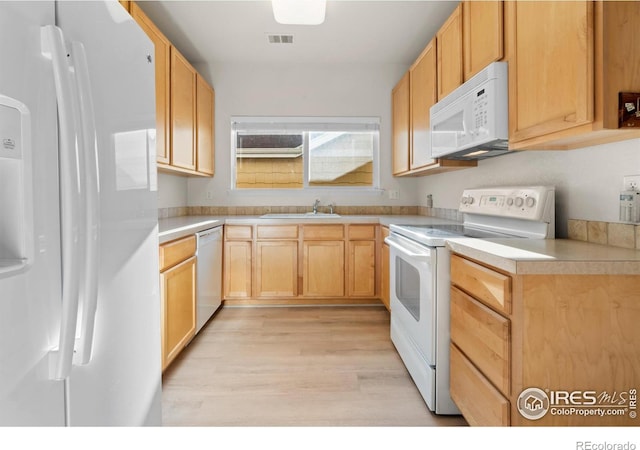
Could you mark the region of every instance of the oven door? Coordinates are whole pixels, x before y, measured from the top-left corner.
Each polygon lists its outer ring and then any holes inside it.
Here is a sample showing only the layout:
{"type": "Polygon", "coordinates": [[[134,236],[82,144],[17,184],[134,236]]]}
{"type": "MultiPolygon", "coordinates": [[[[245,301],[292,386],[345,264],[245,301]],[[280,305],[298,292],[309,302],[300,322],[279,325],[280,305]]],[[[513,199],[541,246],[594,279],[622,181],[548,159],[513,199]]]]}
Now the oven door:
{"type": "MultiPolygon", "coordinates": [[[[422,245],[393,233],[384,240],[390,247],[390,288],[391,316],[392,328],[396,330],[392,335],[392,341],[396,333],[396,340],[402,339],[404,346],[412,347],[429,366],[435,366],[436,340],[436,305],[435,292],[436,252],[435,248],[422,245]]],[[[406,365],[406,359],[400,350],[400,346],[394,342],[404,360],[406,365]]]]}

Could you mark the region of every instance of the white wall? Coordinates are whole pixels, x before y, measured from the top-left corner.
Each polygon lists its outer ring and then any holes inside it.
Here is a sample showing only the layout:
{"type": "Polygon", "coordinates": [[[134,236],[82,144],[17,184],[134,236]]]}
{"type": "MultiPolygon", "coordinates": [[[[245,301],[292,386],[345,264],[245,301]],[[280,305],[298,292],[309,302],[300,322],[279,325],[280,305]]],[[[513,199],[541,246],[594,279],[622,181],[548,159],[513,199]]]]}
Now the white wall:
{"type": "Polygon", "coordinates": [[[196,66],[197,70],[212,83],[216,93],[215,104],[215,176],[211,179],[188,179],[188,201],[190,206],[260,206],[311,205],[317,197],[325,204],[333,201],[338,205],[416,205],[419,200],[415,192],[416,180],[395,180],[391,175],[391,90],[406,70],[405,66],[385,65],[255,65],[226,63],[214,66],[196,66]],[[231,171],[230,146],[230,116],[368,116],[379,117],[381,121],[380,140],[381,185],[383,189],[400,191],[400,199],[390,200],[386,192],[348,193],[324,190],[298,191],[269,191],[254,193],[230,190],[231,171]]]}
{"type": "Polygon", "coordinates": [[[419,184],[419,205],[425,205],[427,193],[433,195],[434,208],[457,208],[459,199],[464,188],[504,185],[546,184],[556,186],[556,224],[558,237],[566,237],[566,228],[567,218],[616,222],[619,214],[618,198],[623,182],[623,176],[640,174],[640,139],[633,140],[567,151],[525,151],[480,161],[478,167],[454,172],[421,178],[419,184]]]}
{"type": "Polygon", "coordinates": [[[163,173],[158,173],[158,208],[180,207],[188,205],[187,184],[187,177],[163,173]]]}

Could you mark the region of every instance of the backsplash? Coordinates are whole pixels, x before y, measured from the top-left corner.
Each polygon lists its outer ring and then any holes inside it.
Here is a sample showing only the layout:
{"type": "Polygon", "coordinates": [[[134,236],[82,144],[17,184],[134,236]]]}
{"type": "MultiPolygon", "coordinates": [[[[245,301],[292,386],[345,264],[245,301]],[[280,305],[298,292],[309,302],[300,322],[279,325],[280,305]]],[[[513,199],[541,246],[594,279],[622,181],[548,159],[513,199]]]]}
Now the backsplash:
{"type": "Polygon", "coordinates": [[[640,249],[640,225],[626,223],[612,222],[592,221],[573,219],[568,219],[568,235],[569,239],[585,241],[593,243],[633,249],[640,249]]]}
{"type": "MultiPolygon", "coordinates": [[[[204,206],[192,206],[190,207],[174,207],[158,209],[158,218],[163,219],[191,215],[223,216],[244,215],[253,215],[257,216],[269,213],[304,213],[309,211],[309,206],[258,206],[238,207],[222,206],[218,207],[204,206]]],[[[429,208],[421,206],[335,206],[334,212],[341,215],[420,215],[462,221],[462,216],[456,209],[434,208],[429,208]]],[[[329,212],[325,207],[321,207],[320,212],[329,212]]]]}

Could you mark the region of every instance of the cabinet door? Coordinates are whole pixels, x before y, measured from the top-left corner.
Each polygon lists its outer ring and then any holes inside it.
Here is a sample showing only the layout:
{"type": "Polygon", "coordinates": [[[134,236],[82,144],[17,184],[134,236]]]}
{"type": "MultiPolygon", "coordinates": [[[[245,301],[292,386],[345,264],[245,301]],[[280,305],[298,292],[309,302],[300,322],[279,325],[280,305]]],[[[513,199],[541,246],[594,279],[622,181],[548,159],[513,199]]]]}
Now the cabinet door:
{"type": "Polygon", "coordinates": [[[252,277],[252,242],[246,241],[226,241],[224,249],[224,286],[225,298],[246,298],[251,297],[252,277]]]}
{"type": "Polygon", "coordinates": [[[131,2],[131,15],[151,40],[154,44],[155,60],[156,126],[156,158],[158,163],[165,164],[170,164],[170,154],[169,150],[170,134],[169,118],[170,116],[170,49],[171,45],[169,41],[139,7],[136,3],[131,2]]]}
{"type": "Polygon", "coordinates": [[[163,370],[170,364],[195,334],[196,322],[196,258],[192,257],[161,274],[162,322],[162,362],[163,370]]]}
{"type": "Polygon", "coordinates": [[[304,251],[303,262],[303,293],[305,296],[328,297],[339,297],[344,296],[345,291],[344,286],[344,262],[345,258],[344,251],[344,241],[305,241],[303,244],[304,251]]]}
{"type": "Polygon", "coordinates": [[[392,148],[393,158],[393,175],[397,175],[408,171],[410,167],[409,154],[410,156],[410,76],[408,71],[393,89],[392,94],[392,122],[393,144],[392,148]]]}
{"type": "Polygon", "coordinates": [[[375,253],[376,241],[349,241],[349,259],[348,294],[351,297],[375,297],[375,253]]]}
{"type": "Polygon", "coordinates": [[[509,7],[509,45],[511,54],[509,58],[509,114],[510,142],[516,142],[575,127],[592,122],[594,102],[594,36],[593,1],[554,2],[510,2],[509,7]]]}
{"type": "Polygon", "coordinates": [[[430,109],[437,101],[436,62],[436,41],[434,38],[426,47],[414,64],[410,69],[410,134],[411,138],[410,153],[410,166],[412,170],[435,163],[435,160],[431,158],[430,113],[430,109]]]}
{"type": "Polygon", "coordinates": [[[214,100],[215,98],[214,91],[204,79],[198,74],[196,78],[197,82],[196,87],[196,109],[197,125],[196,129],[197,155],[197,171],[204,174],[214,175],[214,100]]]}
{"type": "Polygon", "coordinates": [[[389,260],[390,256],[390,252],[389,245],[383,244],[381,248],[381,287],[380,298],[386,308],[390,311],[390,262],[389,260]]]}
{"type": "Polygon", "coordinates": [[[462,84],[463,80],[463,63],[462,40],[462,4],[460,4],[451,15],[436,34],[437,46],[437,74],[438,96],[439,101],[462,84]]]}
{"type": "Polygon", "coordinates": [[[171,165],[181,168],[196,171],[195,141],[196,107],[195,103],[196,93],[196,71],[188,62],[175,48],[171,46],[171,165]]]}
{"type": "Polygon", "coordinates": [[[298,272],[298,241],[258,241],[256,244],[256,297],[293,297],[297,296],[298,272]]]}
{"type": "Polygon", "coordinates": [[[465,0],[463,4],[464,69],[464,80],[468,80],[492,62],[500,60],[504,57],[503,44],[503,1],[479,1],[465,0]]]}

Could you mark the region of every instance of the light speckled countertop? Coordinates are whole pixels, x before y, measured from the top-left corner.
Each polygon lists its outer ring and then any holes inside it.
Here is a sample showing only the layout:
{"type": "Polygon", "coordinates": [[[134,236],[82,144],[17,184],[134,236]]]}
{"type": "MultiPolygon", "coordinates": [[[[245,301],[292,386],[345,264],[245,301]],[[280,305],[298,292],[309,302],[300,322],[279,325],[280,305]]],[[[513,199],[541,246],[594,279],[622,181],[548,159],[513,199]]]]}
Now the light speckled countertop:
{"type": "Polygon", "coordinates": [[[333,218],[320,217],[297,219],[278,218],[274,219],[263,219],[258,216],[183,216],[159,220],[159,240],[160,244],[168,242],[206,229],[225,224],[236,225],[248,225],[260,224],[264,225],[293,224],[364,223],[373,223],[388,226],[392,224],[426,224],[457,223],[450,220],[440,218],[423,216],[393,215],[370,216],[366,215],[346,215],[333,218]]]}
{"type": "Polygon", "coordinates": [[[456,238],[447,240],[447,247],[453,251],[462,255],[488,264],[499,269],[516,274],[586,274],[633,275],[640,274],[640,251],[636,250],[565,239],[551,239],[547,240],[529,239],[486,239],[456,238]]]}

